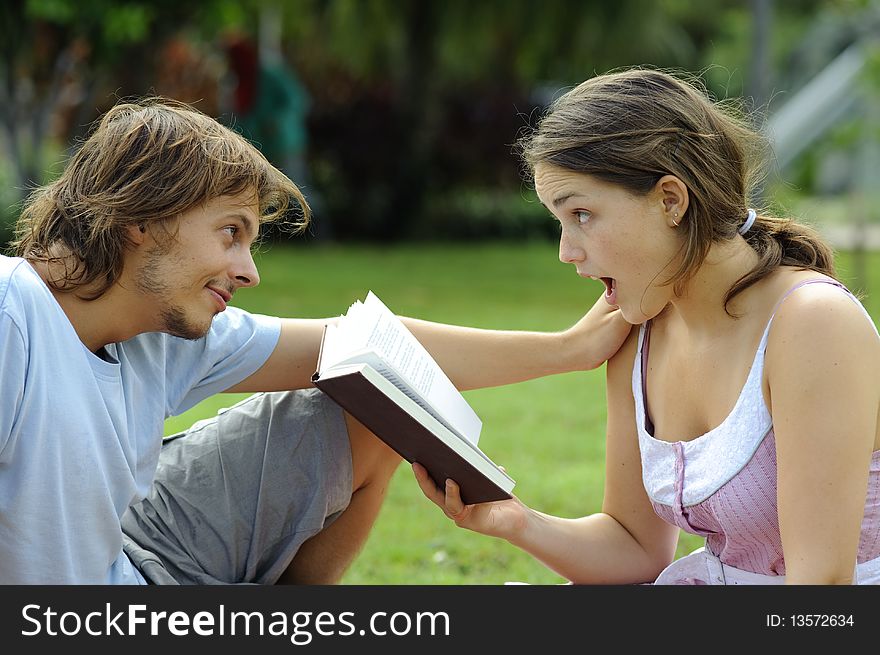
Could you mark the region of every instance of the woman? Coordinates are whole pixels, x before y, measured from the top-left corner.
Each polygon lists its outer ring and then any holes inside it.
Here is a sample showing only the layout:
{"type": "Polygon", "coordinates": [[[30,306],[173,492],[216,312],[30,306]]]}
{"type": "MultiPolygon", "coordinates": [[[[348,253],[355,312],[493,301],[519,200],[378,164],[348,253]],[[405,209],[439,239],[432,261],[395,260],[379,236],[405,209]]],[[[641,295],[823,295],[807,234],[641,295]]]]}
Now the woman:
{"type": "Polygon", "coordinates": [[[758,178],[762,141],[746,124],[709,99],[701,88],[656,70],[630,70],[592,78],[560,97],[521,147],[540,199],[561,225],[560,261],[574,265],[579,275],[603,281],[607,299],[630,323],[641,324],[607,365],[607,432],[605,493],[602,512],[577,519],[558,518],[530,509],[518,500],[464,506],[453,480],[438,490],[418,464],[413,467],[423,492],[460,526],[510,541],[574,583],[741,584],[860,584],[880,582],[880,338],[861,304],[834,277],[832,251],[811,228],[748,210],[748,196],[758,178]],[[680,528],[707,538],[705,549],[672,563],[680,528]]]}

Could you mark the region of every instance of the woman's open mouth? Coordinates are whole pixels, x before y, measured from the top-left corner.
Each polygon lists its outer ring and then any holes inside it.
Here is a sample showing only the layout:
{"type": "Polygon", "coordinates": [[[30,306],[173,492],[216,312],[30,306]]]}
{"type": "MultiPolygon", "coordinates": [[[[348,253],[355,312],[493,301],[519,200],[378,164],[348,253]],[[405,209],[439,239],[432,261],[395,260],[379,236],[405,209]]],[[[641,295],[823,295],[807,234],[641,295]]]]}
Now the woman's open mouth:
{"type": "Polygon", "coordinates": [[[604,297],[608,304],[613,305],[617,305],[617,286],[614,278],[606,277],[599,277],[600,281],[605,285],[606,289],[604,297]]]}

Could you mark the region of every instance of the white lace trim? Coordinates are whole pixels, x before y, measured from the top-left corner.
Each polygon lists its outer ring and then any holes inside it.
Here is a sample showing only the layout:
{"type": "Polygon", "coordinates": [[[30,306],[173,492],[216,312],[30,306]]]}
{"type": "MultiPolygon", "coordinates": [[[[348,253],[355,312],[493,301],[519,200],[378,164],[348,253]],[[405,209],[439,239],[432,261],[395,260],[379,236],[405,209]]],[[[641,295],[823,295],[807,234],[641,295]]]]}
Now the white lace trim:
{"type": "Polygon", "coordinates": [[[770,324],[768,324],[753,362],[749,375],[733,409],[719,426],[692,440],[681,442],[672,442],[655,439],[645,429],[645,411],[642,388],[642,352],[645,330],[644,324],[640,328],[638,350],[633,370],[632,383],[642,464],[642,472],[645,488],[651,500],[667,505],[674,505],[676,490],[676,444],[680,444],[684,459],[683,506],[695,505],[705,500],[736,475],[749,461],[772,427],[772,420],[765,404],[761,387],[765,350],[770,324]]]}

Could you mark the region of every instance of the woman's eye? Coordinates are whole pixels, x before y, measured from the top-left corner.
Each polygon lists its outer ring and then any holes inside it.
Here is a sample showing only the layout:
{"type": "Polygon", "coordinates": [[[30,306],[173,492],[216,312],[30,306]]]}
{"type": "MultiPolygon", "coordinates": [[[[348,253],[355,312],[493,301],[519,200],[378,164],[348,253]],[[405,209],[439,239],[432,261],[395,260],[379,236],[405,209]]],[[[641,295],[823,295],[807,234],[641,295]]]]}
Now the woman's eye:
{"type": "Polygon", "coordinates": [[[226,230],[230,235],[234,237],[237,233],[238,231],[238,227],[230,225],[225,227],[224,230],[226,230]]]}
{"type": "Polygon", "coordinates": [[[576,221],[580,224],[584,224],[588,222],[591,216],[590,212],[586,211],[579,211],[575,212],[576,221]]]}

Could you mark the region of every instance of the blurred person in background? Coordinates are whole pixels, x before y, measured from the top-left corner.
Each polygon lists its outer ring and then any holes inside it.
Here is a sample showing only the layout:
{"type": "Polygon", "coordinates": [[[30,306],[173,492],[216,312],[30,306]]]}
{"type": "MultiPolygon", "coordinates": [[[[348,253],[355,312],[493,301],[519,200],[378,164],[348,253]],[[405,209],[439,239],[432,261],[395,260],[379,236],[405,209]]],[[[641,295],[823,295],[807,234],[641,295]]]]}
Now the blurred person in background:
{"type": "Polygon", "coordinates": [[[329,223],[320,219],[320,199],[312,187],[307,157],[308,143],[308,127],[307,122],[311,101],[308,91],[293,69],[281,61],[265,61],[251,37],[237,32],[226,34],[221,40],[231,75],[228,103],[231,114],[231,127],[255,144],[268,159],[308,193],[310,206],[319,216],[311,227],[326,237],[329,223]]]}

